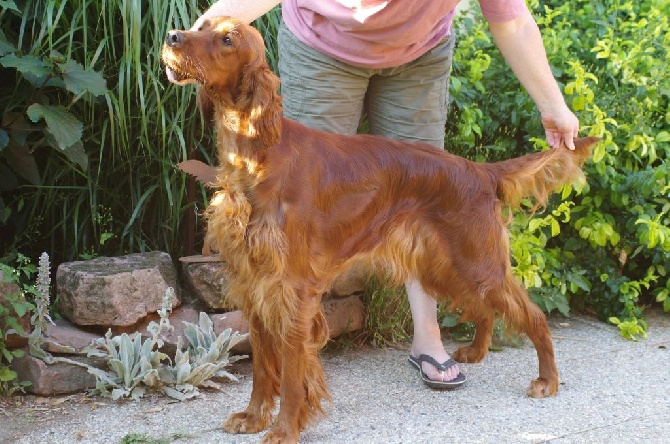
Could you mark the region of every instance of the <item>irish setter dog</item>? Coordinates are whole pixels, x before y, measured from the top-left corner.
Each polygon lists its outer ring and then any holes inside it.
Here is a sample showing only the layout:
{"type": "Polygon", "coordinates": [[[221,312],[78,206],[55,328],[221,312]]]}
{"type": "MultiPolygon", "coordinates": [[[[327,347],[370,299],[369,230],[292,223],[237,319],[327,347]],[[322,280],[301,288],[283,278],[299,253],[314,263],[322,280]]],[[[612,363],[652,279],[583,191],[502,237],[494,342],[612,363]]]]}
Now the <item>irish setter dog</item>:
{"type": "Polygon", "coordinates": [[[368,135],[344,136],[314,130],[282,117],[279,81],[266,64],[263,38],[254,28],[230,18],[217,18],[205,23],[199,31],[169,31],[162,56],[169,79],[177,84],[198,83],[200,108],[212,119],[217,131],[218,161],[216,191],[206,211],[208,223],[206,242],[216,249],[230,271],[228,298],[242,309],[249,322],[253,361],[253,388],[247,409],[229,416],[223,426],[230,433],[256,433],[272,425],[263,442],[297,442],[301,430],[312,419],[323,413],[322,401],[330,399],[318,353],[328,339],[328,327],[319,301],[335,277],[354,266],[365,266],[384,274],[395,284],[416,278],[429,295],[462,311],[464,319],[475,321],[476,335],[472,344],[456,351],[455,358],[463,362],[478,362],[488,353],[495,315],[503,316],[510,325],[527,334],[535,346],[539,362],[539,377],[531,382],[528,395],[539,398],[556,394],[559,383],[550,332],[543,312],[533,304],[511,272],[507,223],[502,207],[514,208],[526,196],[542,207],[553,190],[582,176],[581,168],[597,138],[575,139],[576,151],[561,148],[496,163],[475,163],[425,144],[408,143],[368,135]],[[279,396],[280,408],[274,423],[271,418],[279,396]]]}

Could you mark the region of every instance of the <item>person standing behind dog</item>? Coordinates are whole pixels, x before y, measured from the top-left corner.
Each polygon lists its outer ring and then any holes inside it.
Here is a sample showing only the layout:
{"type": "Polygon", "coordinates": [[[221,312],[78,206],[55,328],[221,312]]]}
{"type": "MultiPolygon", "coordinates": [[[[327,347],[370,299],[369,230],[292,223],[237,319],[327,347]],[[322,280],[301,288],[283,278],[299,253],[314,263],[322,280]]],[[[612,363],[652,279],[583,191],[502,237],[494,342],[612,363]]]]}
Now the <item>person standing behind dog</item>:
{"type": "MultiPolygon", "coordinates": [[[[452,20],[459,0],[369,0],[283,0],[282,5],[283,20],[278,35],[284,116],[313,128],[336,133],[355,134],[363,112],[367,115],[370,133],[401,140],[426,142],[443,149],[447,115],[449,82],[455,38],[452,29],[452,20]]],[[[563,143],[571,150],[579,129],[578,119],[567,106],[550,69],[539,29],[524,0],[479,0],[481,8],[495,42],[506,61],[538,107],[549,145],[556,149],[563,143]]],[[[419,368],[424,382],[432,388],[453,388],[462,384],[466,379],[444,348],[437,318],[437,305],[414,280],[406,283],[414,329],[409,362],[419,368]]],[[[250,23],[279,4],[279,0],[217,0],[195,23],[191,29],[197,29],[209,17],[225,15],[250,23]]]]}

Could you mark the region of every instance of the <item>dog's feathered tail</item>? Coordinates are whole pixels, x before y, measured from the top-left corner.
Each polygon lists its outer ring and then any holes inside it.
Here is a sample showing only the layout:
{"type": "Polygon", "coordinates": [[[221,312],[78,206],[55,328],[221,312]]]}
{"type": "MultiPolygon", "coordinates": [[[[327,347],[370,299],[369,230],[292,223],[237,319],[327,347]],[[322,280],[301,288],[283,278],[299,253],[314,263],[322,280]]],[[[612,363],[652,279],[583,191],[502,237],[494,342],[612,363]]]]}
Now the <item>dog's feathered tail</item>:
{"type": "Polygon", "coordinates": [[[523,198],[529,197],[533,199],[535,204],[532,211],[545,206],[550,195],[563,185],[572,183],[583,176],[582,165],[591,155],[591,149],[600,139],[596,137],[586,137],[574,139],[575,150],[570,150],[563,146],[557,149],[553,149],[495,163],[487,164],[487,169],[497,189],[498,197],[506,204],[514,208],[518,207],[523,198]]]}

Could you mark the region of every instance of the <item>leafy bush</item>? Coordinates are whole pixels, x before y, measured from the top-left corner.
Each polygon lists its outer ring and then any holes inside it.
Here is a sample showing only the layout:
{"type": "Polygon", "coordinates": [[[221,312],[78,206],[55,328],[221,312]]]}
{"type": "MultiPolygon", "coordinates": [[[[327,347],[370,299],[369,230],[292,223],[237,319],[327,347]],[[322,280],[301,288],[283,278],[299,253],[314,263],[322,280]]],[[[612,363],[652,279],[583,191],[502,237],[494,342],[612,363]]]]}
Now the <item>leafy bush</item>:
{"type": "Polygon", "coordinates": [[[11,291],[9,285],[0,294],[0,396],[9,396],[18,391],[23,391],[30,383],[18,381],[18,375],[9,367],[13,360],[24,355],[23,350],[10,349],[5,342],[7,335],[12,333],[27,335],[18,320],[33,308],[33,304],[26,300],[24,296],[27,291],[23,282],[31,277],[37,269],[23,256],[19,256],[16,268],[0,262],[0,283],[15,284],[18,292],[11,291]]]}
{"type": "Polygon", "coordinates": [[[160,62],[160,50],[167,30],[191,23],[198,12],[196,1],[105,1],[101,2],[57,1],[16,2],[7,0],[0,15],[0,67],[4,81],[0,85],[0,227],[0,257],[14,249],[35,257],[43,250],[57,252],[54,263],[102,254],[108,255],[159,249],[177,255],[181,247],[181,218],[191,205],[187,198],[186,179],[174,165],[198,153],[207,160],[210,156],[200,143],[202,131],[194,100],[194,89],[169,87],[160,62]]]}
{"type": "MultiPolygon", "coordinates": [[[[581,194],[576,195],[567,189],[553,200],[547,213],[530,219],[520,216],[514,219],[512,247],[516,273],[531,290],[532,298],[548,311],[555,309],[567,314],[569,306],[590,310],[618,325],[625,336],[644,335],[643,307],[654,299],[670,310],[668,271],[670,264],[668,157],[670,153],[670,80],[668,76],[670,39],[670,3],[661,0],[588,2],[581,0],[573,2],[539,1],[530,2],[541,29],[551,66],[582,126],[582,133],[603,137],[586,169],[588,181],[581,194]]],[[[521,89],[485,32],[486,26],[482,21],[466,17],[460,22],[452,85],[452,105],[446,143],[450,150],[481,160],[495,160],[546,147],[538,113],[528,95],[521,89]]]]}

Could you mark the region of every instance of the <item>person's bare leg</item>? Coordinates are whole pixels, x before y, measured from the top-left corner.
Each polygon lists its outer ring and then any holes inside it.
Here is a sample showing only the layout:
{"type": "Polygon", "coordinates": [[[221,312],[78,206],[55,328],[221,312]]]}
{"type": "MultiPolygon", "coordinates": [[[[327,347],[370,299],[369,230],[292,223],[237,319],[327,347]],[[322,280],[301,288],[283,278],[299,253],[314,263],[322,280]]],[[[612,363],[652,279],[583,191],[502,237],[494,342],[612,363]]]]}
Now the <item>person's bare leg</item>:
{"type": "MultiPolygon", "coordinates": [[[[422,353],[431,356],[439,363],[447,361],[450,357],[446,351],[442,342],[440,329],[437,317],[437,302],[425,293],[417,280],[407,280],[405,284],[413,320],[414,332],[412,344],[410,352],[412,356],[418,358],[422,353]]],[[[444,374],[431,364],[422,362],[422,370],[429,379],[437,381],[451,381],[459,375],[459,369],[457,365],[445,371],[444,374]]]]}

